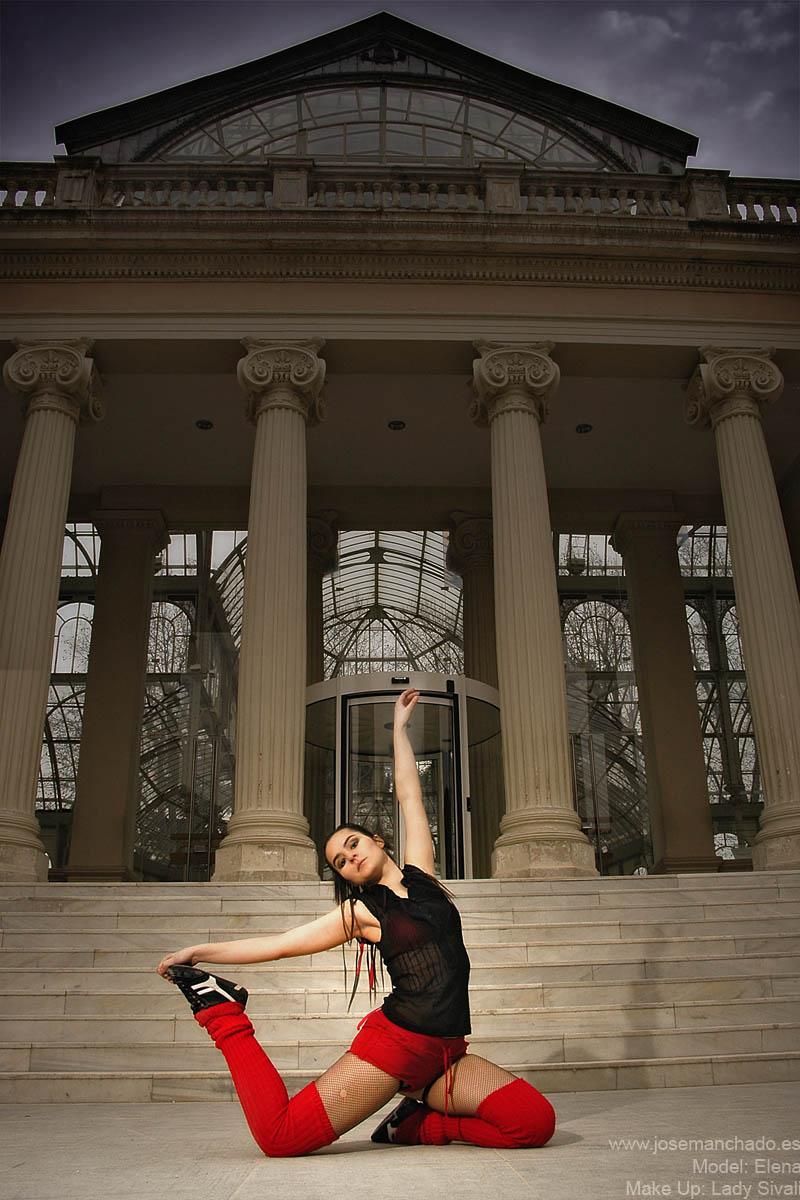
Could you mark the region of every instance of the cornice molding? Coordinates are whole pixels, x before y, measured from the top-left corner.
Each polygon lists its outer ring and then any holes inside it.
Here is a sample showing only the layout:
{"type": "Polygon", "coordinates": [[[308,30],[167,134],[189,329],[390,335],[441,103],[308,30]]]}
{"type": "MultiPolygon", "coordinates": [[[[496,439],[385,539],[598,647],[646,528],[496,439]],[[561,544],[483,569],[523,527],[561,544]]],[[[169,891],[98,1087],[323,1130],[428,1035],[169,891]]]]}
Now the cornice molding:
{"type": "Polygon", "coordinates": [[[613,257],[511,253],[411,253],[385,252],[251,251],[235,250],[142,252],[130,251],[10,251],[0,255],[0,281],[122,280],[258,280],[494,283],[555,286],[685,288],[689,289],[800,293],[800,264],[753,262],[740,263],[671,258],[613,257]]]}

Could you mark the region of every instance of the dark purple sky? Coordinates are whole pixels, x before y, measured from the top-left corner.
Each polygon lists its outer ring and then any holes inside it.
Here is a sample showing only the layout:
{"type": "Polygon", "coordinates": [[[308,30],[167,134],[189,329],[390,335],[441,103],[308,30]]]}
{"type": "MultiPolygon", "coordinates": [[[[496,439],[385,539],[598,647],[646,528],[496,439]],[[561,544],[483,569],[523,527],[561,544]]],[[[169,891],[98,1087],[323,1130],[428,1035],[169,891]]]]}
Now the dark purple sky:
{"type": "Polygon", "coordinates": [[[385,4],[351,0],[0,0],[0,157],[6,160],[49,160],[54,152],[54,124],[267,55],[383,9],[513,65],[647,114],[700,136],[699,154],[689,165],[731,170],[734,175],[800,177],[800,0],[481,0],[394,0],[385,4]]]}

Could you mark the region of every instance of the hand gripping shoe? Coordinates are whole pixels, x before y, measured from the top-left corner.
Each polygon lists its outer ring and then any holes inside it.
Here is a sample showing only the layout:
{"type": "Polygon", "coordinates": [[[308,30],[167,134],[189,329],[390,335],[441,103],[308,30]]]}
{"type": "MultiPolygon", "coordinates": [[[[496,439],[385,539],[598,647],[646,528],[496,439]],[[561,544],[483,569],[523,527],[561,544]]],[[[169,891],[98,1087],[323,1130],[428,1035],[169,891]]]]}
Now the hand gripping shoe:
{"type": "Polygon", "coordinates": [[[185,965],[174,965],[166,969],[166,976],[176,984],[188,1001],[194,1014],[224,1002],[233,1002],[245,1007],[249,993],[245,988],[231,981],[213,975],[196,967],[185,965]]]}
{"type": "Polygon", "coordinates": [[[376,1128],[371,1135],[371,1141],[378,1143],[394,1143],[396,1139],[396,1134],[399,1126],[409,1117],[423,1109],[424,1105],[418,1101],[406,1097],[376,1128]]]}

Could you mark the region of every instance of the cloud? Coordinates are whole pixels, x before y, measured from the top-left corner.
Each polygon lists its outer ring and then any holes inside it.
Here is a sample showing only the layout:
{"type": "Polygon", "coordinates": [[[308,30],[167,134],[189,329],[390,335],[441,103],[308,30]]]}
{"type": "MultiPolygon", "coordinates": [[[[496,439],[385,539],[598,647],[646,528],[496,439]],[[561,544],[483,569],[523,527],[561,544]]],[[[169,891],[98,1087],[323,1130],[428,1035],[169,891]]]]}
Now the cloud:
{"type": "Polygon", "coordinates": [[[618,9],[605,9],[598,14],[597,25],[600,35],[606,38],[621,41],[625,40],[635,42],[637,51],[646,53],[659,51],[669,44],[686,39],[686,35],[672,28],[671,24],[664,17],[637,14],[618,9]]]}
{"type": "Polygon", "coordinates": [[[752,98],[742,111],[742,115],[746,121],[754,121],[761,117],[764,112],[773,105],[775,98],[775,94],[771,91],[763,91],[752,98]]]}
{"type": "Polygon", "coordinates": [[[729,33],[731,24],[736,28],[737,36],[711,40],[708,49],[708,62],[712,67],[720,64],[727,56],[745,54],[762,54],[773,55],[797,43],[797,28],[787,28],[782,19],[792,13],[793,6],[778,0],[770,0],[758,7],[748,5],[738,8],[732,21],[727,23],[725,32],[729,33]],[[783,28],[775,27],[778,22],[783,23],[783,28]]]}

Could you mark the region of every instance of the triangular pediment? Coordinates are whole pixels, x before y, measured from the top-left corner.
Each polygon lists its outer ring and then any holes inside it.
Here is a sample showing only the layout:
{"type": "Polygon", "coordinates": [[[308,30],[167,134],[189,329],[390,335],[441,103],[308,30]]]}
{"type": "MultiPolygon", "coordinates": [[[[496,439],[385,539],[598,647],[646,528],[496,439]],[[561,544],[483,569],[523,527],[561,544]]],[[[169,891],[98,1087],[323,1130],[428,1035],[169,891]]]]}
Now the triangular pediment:
{"type": "Polygon", "coordinates": [[[446,166],[471,166],[481,162],[513,161],[533,169],[678,173],[683,170],[687,156],[696,152],[697,138],[627,109],[515,68],[385,12],[379,14],[255,61],[60,125],[55,132],[70,154],[93,155],[108,163],[245,165],[298,155],[329,163],[436,163],[446,166]]]}

